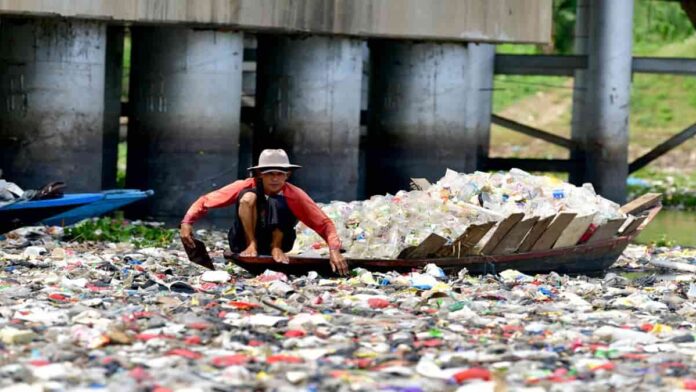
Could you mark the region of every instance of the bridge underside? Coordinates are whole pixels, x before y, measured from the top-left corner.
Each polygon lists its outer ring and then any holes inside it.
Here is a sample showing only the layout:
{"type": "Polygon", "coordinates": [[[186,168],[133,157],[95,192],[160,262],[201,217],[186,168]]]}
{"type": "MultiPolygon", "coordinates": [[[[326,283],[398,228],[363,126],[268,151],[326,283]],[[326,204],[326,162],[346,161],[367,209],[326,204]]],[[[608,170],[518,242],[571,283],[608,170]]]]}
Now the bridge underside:
{"type": "MultiPolygon", "coordinates": [[[[567,170],[575,182],[592,181],[598,192],[616,201],[624,200],[626,174],[693,135],[696,127],[689,128],[630,166],[626,160],[631,72],[696,72],[694,59],[635,59],[631,58],[632,0],[578,0],[576,31],[576,56],[495,56],[495,42],[544,43],[550,40],[552,0],[195,0],[62,0],[0,0],[0,165],[5,177],[31,189],[55,180],[67,181],[72,193],[114,187],[120,114],[128,116],[126,186],[155,189],[156,197],[141,213],[165,220],[178,220],[196,197],[243,176],[261,148],[286,148],[292,159],[305,167],[292,177],[319,201],[360,199],[375,193],[393,192],[406,186],[410,177],[437,178],[448,167],[462,171],[509,168],[511,164],[532,170],[567,170]],[[567,140],[491,114],[494,73],[575,74],[573,137],[567,140]],[[489,159],[490,121],[571,149],[571,161],[489,159]],[[120,102],[125,27],[129,27],[132,42],[128,102],[120,102]]],[[[229,211],[219,211],[218,218],[229,216],[229,211]]],[[[682,1],[686,10],[695,0],[682,1]]]]}

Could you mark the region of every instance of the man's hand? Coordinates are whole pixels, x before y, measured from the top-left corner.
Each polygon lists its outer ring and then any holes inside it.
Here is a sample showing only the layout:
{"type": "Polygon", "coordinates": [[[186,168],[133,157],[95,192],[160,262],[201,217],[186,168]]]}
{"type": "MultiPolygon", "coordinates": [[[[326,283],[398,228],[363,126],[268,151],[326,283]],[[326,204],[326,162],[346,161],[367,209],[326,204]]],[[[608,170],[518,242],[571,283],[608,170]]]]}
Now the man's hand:
{"type": "Polygon", "coordinates": [[[192,233],[192,229],[193,229],[192,225],[187,223],[182,223],[180,226],[180,235],[182,242],[186,247],[191,248],[195,248],[195,245],[192,233]]]}
{"type": "Polygon", "coordinates": [[[348,266],[343,256],[340,252],[340,250],[330,250],[330,261],[331,267],[333,272],[343,276],[348,275],[348,266]]]}

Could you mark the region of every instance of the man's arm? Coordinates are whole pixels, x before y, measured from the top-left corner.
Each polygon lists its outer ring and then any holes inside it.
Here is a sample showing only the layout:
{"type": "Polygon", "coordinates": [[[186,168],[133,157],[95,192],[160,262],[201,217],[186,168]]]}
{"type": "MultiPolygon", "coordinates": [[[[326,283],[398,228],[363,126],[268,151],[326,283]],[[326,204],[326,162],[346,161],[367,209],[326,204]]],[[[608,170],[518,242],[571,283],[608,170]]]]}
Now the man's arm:
{"type": "Polygon", "coordinates": [[[299,188],[287,183],[287,191],[284,191],[288,206],[295,216],[306,225],[319,234],[328,244],[330,251],[330,262],[333,271],[341,275],[348,275],[348,266],[344,258],[340,252],[341,242],[333,222],[307,194],[299,188]]]}
{"type": "Polygon", "coordinates": [[[236,181],[224,187],[200,197],[189,208],[180,225],[180,237],[185,246],[194,249],[195,245],[193,238],[193,224],[207,213],[209,208],[215,208],[227,206],[233,204],[239,195],[240,191],[254,185],[254,181],[251,177],[250,179],[236,181]]]}
{"type": "Polygon", "coordinates": [[[192,224],[207,214],[209,208],[218,208],[228,206],[234,204],[241,190],[254,186],[254,179],[250,178],[243,180],[239,180],[219,189],[202,196],[195,201],[190,207],[182,220],[181,224],[192,224]]]}
{"type": "Polygon", "coordinates": [[[333,222],[310,197],[301,189],[291,184],[287,184],[287,190],[284,190],[284,194],[288,203],[288,206],[294,215],[307,226],[319,234],[327,243],[331,250],[340,250],[341,246],[341,242],[333,222]]]}

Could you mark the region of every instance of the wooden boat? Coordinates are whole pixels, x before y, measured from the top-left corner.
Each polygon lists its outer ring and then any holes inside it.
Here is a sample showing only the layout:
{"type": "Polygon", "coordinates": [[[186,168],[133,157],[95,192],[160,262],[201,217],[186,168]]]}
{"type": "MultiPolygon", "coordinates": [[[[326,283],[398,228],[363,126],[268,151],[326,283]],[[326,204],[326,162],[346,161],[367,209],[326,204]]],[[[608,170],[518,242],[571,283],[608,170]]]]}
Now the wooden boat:
{"type": "Polygon", "coordinates": [[[153,191],[127,190],[113,190],[96,193],[84,193],[66,194],[61,197],[52,199],[29,201],[22,201],[0,207],[0,234],[13,230],[20,227],[38,224],[64,226],[73,224],[83,219],[100,216],[129,204],[153,195],[153,191]]]}
{"type": "MultiPolygon", "coordinates": [[[[623,206],[622,211],[629,215],[627,219],[612,220],[596,228],[590,228],[591,217],[565,213],[560,213],[554,217],[542,219],[537,218],[525,219],[515,214],[497,223],[470,226],[464,234],[452,243],[444,243],[442,238],[430,237],[414,249],[407,249],[396,259],[347,259],[350,268],[363,268],[373,271],[392,271],[407,272],[421,268],[430,263],[436,264],[448,273],[455,273],[466,267],[471,274],[495,273],[507,269],[514,269],[527,273],[547,273],[553,271],[564,274],[592,274],[604,271],[616,261],[628,245],[656,215],[661,210],[661,194],[647,194],[623,206]],[[494,231],[486,244],[478,243],[490,229],[494,231]]],[[[311,270],[324,274],[332,274],[327,258],[290,257],[289,264],[275,263],[269,255],[251,258],[232,254],[226,256],[230,261],[252,273],[260,273],[267,269],[293,274],[304,274],[311,270]]]]}

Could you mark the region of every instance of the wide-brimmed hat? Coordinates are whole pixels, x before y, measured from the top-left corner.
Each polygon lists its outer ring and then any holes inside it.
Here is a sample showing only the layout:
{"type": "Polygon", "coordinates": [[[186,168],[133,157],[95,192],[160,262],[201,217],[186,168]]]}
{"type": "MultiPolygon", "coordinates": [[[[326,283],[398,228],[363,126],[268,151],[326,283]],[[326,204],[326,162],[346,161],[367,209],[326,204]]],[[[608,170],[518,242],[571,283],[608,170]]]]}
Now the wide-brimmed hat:
{"type": "Polygon", "coordinates": [[[276,170],[287,171],[300,168],[302,166],[291,164],[287,154],[283,149],[265,149],[260,154],[257,166],[248,167],[248,170],[259,170],[268,169],[268,171],[276,170]]]}

